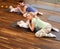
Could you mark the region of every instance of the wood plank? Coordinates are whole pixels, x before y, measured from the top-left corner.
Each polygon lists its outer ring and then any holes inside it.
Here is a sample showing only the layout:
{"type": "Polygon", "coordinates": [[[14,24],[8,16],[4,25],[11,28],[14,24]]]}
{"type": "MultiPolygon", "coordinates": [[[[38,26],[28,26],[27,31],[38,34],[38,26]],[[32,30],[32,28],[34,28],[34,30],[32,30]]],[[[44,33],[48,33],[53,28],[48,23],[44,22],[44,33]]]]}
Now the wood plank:
{"type": "MultiPolygon", "coordinates": [[[[36,38],[33,32],[30,32],[25,29],[22,28],[18,28],[18,27],[15,28],[10,26],[14,22],[18,20],[24,20],[25,22],[26,18],[23,17],[22,15],[19,15],[14,13],[9,13],[9,12],[4,11],[4,9],[3,9],[2,10],[0,9],[0,49],[60,49],[60,42],[59,41],[56,41],[49,38],[36,38]]],[[[41,8],[40,11],[42,11],[43,13],[47,13],[48,15],[52,15],[54,13],[55,15],[60,15],[60,14],[57,13],[55,12],[52,12],[52,11],[42,10],[41,8]]],[[[60,24],[58,23],[51,22],[49,21],[51,23],[56,26],[57,28],[60,28],[59,26],[60,26],[60,24]],[[59,25],[59,26],[58,25],[59,25]]],[[[46,21],[49,22],[47,21],[47,18],[42,16],[41,19],[43,19],[44,21],[46,20],[46,21]]],[[[4,3],[5,4],[5,3],[4,3]]],[[[47,15],[46,15],[47,16],[47,15]]]]}

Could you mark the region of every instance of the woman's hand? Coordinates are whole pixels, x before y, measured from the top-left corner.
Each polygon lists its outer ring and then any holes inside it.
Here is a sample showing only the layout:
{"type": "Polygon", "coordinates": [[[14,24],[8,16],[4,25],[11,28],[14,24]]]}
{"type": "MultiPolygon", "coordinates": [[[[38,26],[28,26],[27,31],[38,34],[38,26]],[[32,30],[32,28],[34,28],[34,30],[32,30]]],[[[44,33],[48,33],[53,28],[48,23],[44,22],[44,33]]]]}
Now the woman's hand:
{"type": "Polygon", "coordinates": [[[29,20],[28,20],[26,22],[29,26],[29,20]]]}
{"type": "Polygon", "coordinates": [[[30,31],[34,31],[34,23],[31,22],[31,20],[28,20],[28,24],[30,29],[32,30],[30,31]]]}

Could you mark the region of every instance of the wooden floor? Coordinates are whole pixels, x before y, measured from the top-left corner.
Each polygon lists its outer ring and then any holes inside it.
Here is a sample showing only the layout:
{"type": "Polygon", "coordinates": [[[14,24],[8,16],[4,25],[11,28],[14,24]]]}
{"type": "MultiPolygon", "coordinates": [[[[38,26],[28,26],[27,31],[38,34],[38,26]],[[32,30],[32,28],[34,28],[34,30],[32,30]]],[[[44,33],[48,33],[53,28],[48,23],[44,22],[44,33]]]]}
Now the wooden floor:
{"type": "MultiPolygon", "coordinates": [[[[6,12],[4,9],[0,9],[0,49],[60,49],[60,41],[58,41],[48,38],[36,38],[34,34],[35,33],[30,32],[25,29],[14,27],[10,26],[13,25],[11,24],[18,20],[23,20],[21,19],[25,20],[27,18],[25,18],[21,15],[20,15],[13,13],[6,12]]],[[[44,14],[45,15],[40,18],[45,21],[47,21],[47,19],[48,18],[44,16],[48,16],[53,15],[60,16],[60,13],[51,11],[44,10],[42,9],[37,9],[44,13],[44,14]]],[[[48,21],[49,22],[55,27],[59,28],[60,30],[60,24],[55,22],[48,21]]]]}

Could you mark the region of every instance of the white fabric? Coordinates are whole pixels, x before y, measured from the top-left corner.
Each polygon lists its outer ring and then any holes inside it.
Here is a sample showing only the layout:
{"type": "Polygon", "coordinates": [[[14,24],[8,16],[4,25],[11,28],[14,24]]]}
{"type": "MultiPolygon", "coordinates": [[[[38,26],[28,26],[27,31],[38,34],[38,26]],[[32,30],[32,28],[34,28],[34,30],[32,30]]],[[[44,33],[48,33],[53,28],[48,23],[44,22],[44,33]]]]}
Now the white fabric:
{"type": "Polygon", "coordinates": [[[26,23],[22,20],[18,22],[17,21],[17,25],[19,25],[19,27],[28,28],[28,24],[26,23]]]}

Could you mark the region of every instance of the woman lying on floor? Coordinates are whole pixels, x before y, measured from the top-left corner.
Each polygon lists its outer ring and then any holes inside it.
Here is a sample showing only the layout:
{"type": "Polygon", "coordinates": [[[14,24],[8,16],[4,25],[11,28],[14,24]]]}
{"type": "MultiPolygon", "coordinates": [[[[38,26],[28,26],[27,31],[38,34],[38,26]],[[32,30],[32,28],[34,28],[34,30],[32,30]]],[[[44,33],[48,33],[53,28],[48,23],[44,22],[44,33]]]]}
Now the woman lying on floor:
{"type": "Polygon", "coordinates": [[[26,16],[24,14],[27,12],[34,12],[34,14],[38,14],[43,15],[43,13],[39,12],[38,11],[38,10],[27,4],[25,4],[23,0],[20,0],[18,6],[15,8],[11,6],[9,8],[11,13],[12,12],[22,13],[24,17],[26,16]]]}
{"type": "Polygon", "coordinates": [[[21,28],[22,24],[21,26],[22,23],[25,28],[28,28],[29,27],[31,31],[34,31],[34,28],[38,29],[39,27],[39,29],[35,34],[36,37],[57,37],[53,34],[49,32],[51,32],[51,29],[53,29],[58,32],[59,32],[59,30],[55,28],[53,28],[53,26],[49,23],[42,21],[39,17],[35,15],[31,12],[30,12],[26,14],[26,17],[28,21],[26,22],[28,23],[23,22],[23,21],[21,22],[17,22],[17,26],[18,24],[21,28]],[[24,23],[26,24],[23,24],[24,23]],[[24,25],[25,25],[26,26],[24,26],[24,25]]]}

